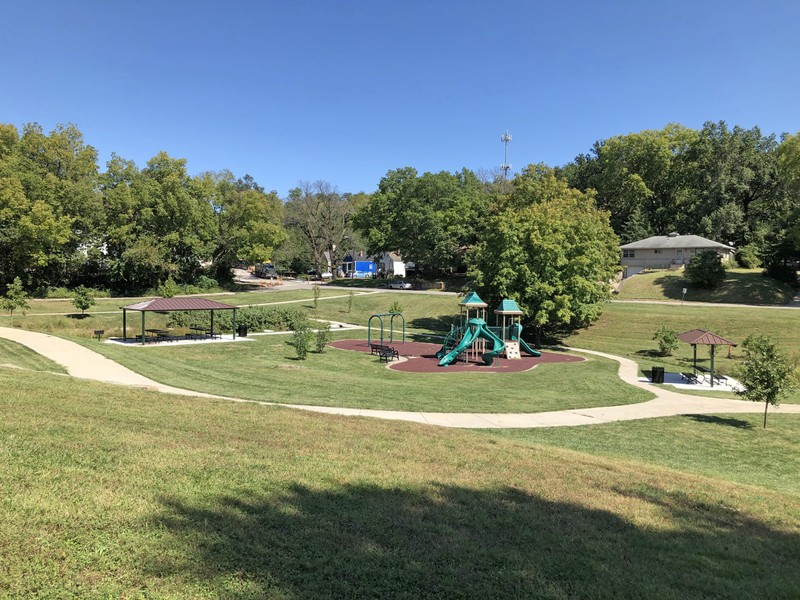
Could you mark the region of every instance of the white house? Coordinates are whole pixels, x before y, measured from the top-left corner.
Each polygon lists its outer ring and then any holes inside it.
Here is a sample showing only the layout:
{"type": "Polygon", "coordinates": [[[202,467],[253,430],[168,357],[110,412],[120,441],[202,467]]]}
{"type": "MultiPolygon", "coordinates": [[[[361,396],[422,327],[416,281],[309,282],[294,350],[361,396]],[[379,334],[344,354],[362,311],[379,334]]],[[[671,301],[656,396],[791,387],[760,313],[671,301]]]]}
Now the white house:
{"type": "Polygon", "coordinates": [[[697,254],[710,250],[716,251],[721,256],[723,261],[732,260],[735,250],[732,246],[720,243],[695,235],[680,235],[676,232],[665,236],[654,236],[620,246],[622,252],[621,263],[626,269],[627,275],[632,275],[644,269],[665,269],[675,265],[681,265],[686,264],[697,254]]]}
{"type": "Polygon", "coordinates": [[[406,264],[398,254],[394,252],[390,252],[386,253],[383,253],[379,259],[377,260],[379,272],[386,277],[399,277],[401,278],[406,277],[406,264]]]}

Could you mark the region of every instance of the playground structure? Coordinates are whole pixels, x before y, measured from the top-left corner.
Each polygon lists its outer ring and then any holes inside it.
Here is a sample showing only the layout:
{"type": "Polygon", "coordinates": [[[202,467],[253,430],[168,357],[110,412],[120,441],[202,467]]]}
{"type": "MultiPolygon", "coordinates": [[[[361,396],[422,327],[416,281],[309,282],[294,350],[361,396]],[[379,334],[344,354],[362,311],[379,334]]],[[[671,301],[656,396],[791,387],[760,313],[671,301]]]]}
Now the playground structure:
{"type": "Polygon", "coordinates": [[[370,346],[376,345],[387,346],[395,341],[394,322],[395,318],[399,317],[402,325],[402,336],[401,341],[405,343],[405,320],[402,313],[394,312],[371,315],[368,321],[368,342],[370,346]],[[372,323],[373,319],[378,319],[380,326],[380,341],[374,340],[372,331],[372,323]],[[386,332],[384,318],[389,316],[389,321],[388,340],[385,336],[386,332]]]}
{"type": "Polygon", "coordinates": [[[496,324],[491,328],[486,321],[486,305],[475,292],[469,292],[459,304],[461,310],[459,325],[452,325],[443,345],[436,355],[439,360],[439,366],[445,367],[460,359],[466,362],[482,360],[485,365],[491,365],[500,355],[512,360],[521,358],[521,351],[538,358],[542,354],[531,347],[521,339],[522,327],[520,321],[522,311],[514,300],[504,299],[495,311],[496,324]],[[486,343],[492,344],[490,349],[486,343]]]}

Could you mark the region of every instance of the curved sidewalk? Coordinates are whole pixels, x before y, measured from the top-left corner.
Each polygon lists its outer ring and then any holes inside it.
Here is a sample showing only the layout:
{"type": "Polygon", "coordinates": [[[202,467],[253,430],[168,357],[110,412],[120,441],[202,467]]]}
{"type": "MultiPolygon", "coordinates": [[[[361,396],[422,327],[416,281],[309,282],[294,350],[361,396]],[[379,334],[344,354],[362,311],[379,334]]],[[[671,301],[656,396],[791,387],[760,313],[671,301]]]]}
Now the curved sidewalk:
{"type": "MultiPolygon", "coordinates": [[[[210,394],[163,385],[145,377],[93,351],[73,342],[51,335],[19,329],[0,327],[0,337],[22,344],[66,368],[70,376],[98,381],[139,387],[167,393],[277,406],[335,415],[356,416],[408,421],[445,427],[464,428],[527,428],[584,425],[688,414],[759,413],[763,411],[763,404],[737,400],[693,396],[659,388],[638,380],[638,364],[632,360],[600,352],[575,348],[566,348],[571,351],[600,356],[620,363],[619,376],[625,382],[655,394],[655,399],[638,404],[534,413],[519,413],[513,414],[412,412],[341,408],[253,401],[210,394]]],[[[781,414],[800,414],[800,405],[785,405],[778,408],[770,408],[771,412],[781,414]]]]}

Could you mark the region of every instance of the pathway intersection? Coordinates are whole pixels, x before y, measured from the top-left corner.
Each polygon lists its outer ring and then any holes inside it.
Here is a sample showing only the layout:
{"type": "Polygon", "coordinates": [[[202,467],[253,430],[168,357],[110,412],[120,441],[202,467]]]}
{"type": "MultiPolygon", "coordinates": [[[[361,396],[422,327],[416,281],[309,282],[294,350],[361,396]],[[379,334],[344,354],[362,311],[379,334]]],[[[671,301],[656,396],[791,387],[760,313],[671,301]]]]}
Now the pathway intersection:
{"type": "MultiPolygon", "coordinates": [[[[571,351],[604,357],[619,362],[619,377],[625,382],[653,393],[656,398],[639,404],[533,413],[496,414],[488,413],[454,413],[412,412],[343,408],[253,401],[210,394],[168,386],[149,379],[83,346],[56,336],[21,329],[0,327],[0,337],[19,343],[64,367],[69,375],[78,378],[138,387],[166,393],[277,406],[335,415],[356,416],[406,421],[452,428],[526,428],[585,425],[691,414],[759,413],[763,411],[763,404],[737,400],[694,396],[664,389],[639,380],[637,363],[628,359],[600,352],[576,348],[566,348],[571,351]]],[[[779,414],[800,414],[800,405],[787,404],[769,410],[779,414]]]]}

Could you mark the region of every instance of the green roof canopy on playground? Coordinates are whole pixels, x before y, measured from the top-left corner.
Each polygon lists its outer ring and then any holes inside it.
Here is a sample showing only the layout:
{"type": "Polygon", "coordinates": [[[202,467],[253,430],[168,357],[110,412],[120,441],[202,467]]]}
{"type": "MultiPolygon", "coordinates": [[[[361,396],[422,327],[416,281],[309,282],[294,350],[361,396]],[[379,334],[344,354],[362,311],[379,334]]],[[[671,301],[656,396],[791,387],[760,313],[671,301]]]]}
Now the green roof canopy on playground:
{"type": "Polygon", "coordinates": [[[238,307],[202,298],[156,298],[123,307],[123,340],[127,340],[127,311],[141,311],[141,336],[142,344],[145,344],[145,312],[168,312],[210,310],[211,320],[211,328],[213,332],[214,310],[233,310],[233,339],[236,335],[236,311],[238,307]]]}
{"type": "Polygon", "coordinates": [[[677,339],[693,346],[693,374],[696,375],[697,367],[697,344],[710,346],[710,362],[711,360],[710,373],[711,387],[713,387],[714,377],[714,364],[715,348],[717,345],[734,346],[738,345],[713,333],[698,329],[695,329],[678,335],[677,339]]]}
{"type": "Polygon", "coordinates": [[[482,300],[476,292],[470,291],[459,303],[460,307],[461,306],[476,308],[485,308],[489,305],[482,300]]]}
{"type": "Polygon", "coordinates": [[[518,304],[514,300],[510,299],[503,299],[497,309],[495,309],[495,314],[510,315],[522,315],[523,313],[518,304]]]}

